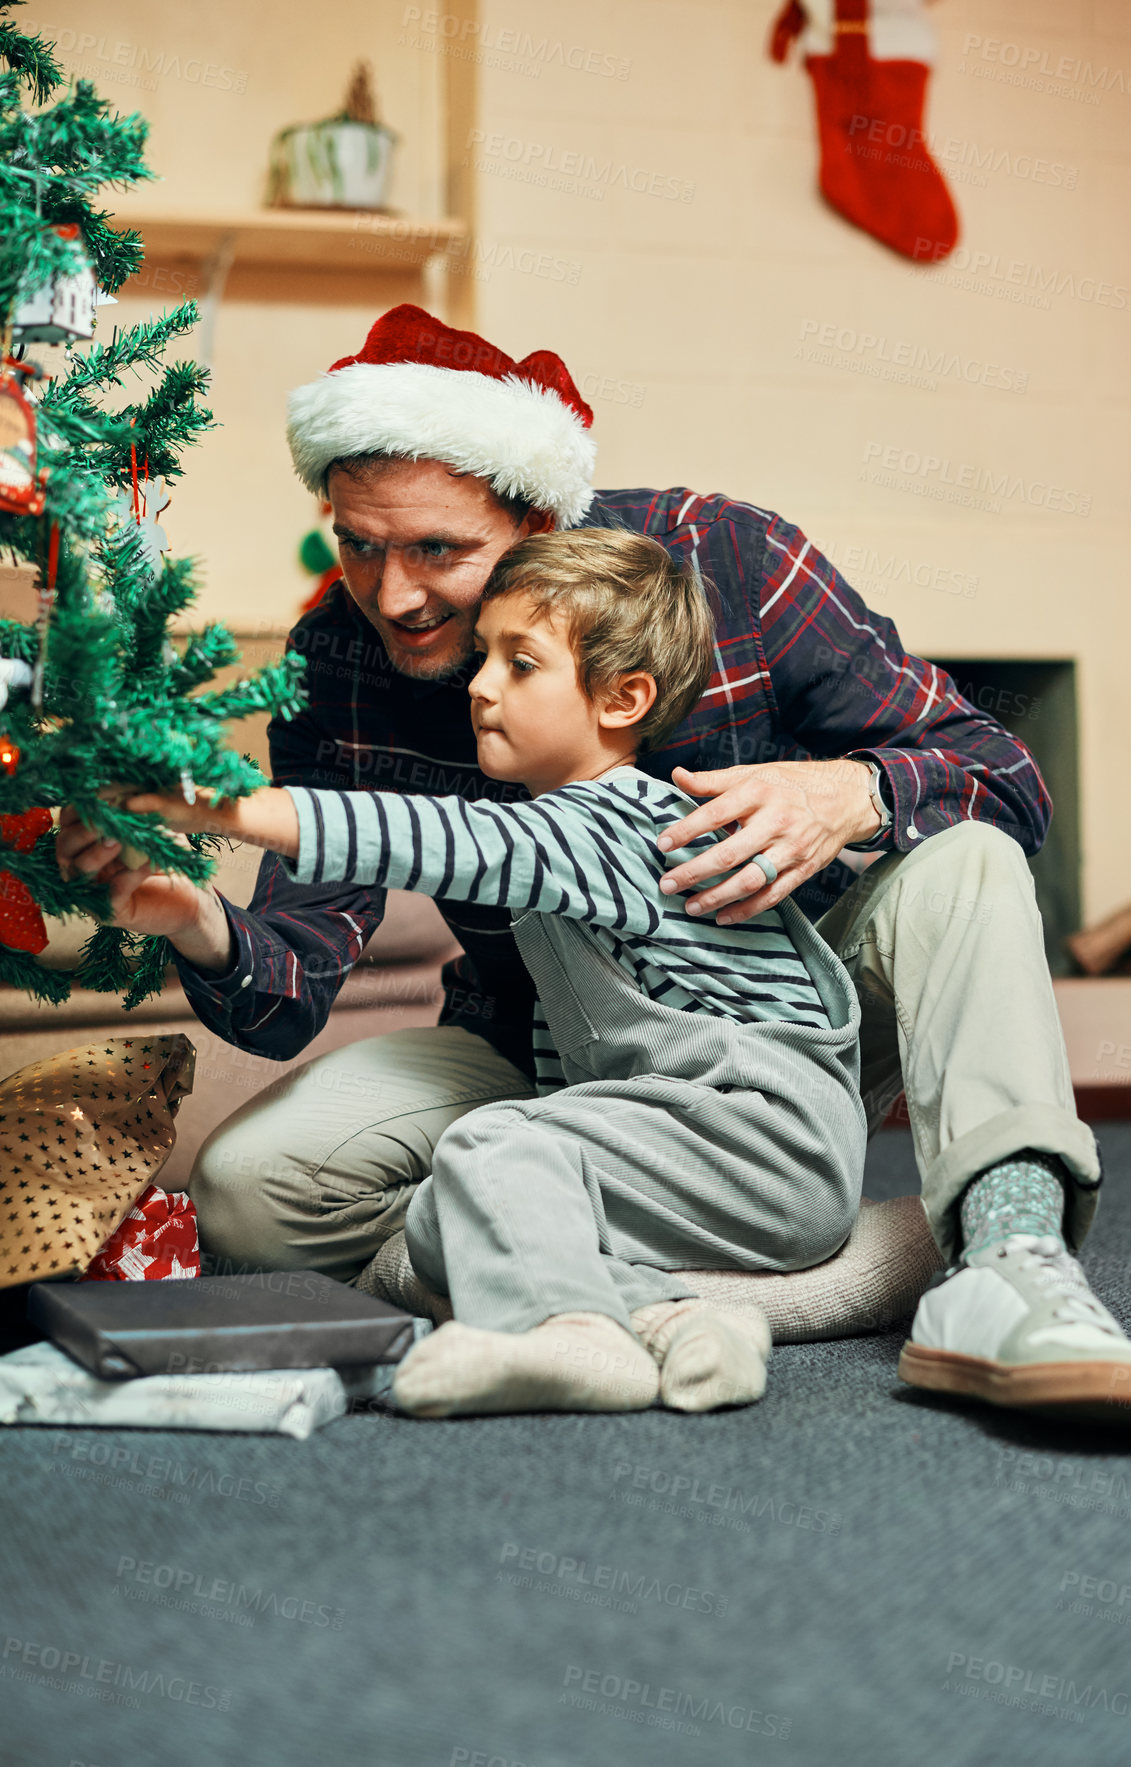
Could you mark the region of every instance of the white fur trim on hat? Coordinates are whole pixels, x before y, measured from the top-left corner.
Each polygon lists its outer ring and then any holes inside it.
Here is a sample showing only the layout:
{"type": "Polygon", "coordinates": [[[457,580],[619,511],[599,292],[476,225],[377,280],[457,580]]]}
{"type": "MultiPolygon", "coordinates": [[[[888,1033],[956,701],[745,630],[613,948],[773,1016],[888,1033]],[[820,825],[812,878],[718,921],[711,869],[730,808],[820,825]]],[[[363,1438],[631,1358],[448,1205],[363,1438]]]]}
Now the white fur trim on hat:
{"type": "Polygon", "coordinates": [[[458,471],[484,478],[502,495],[523,497],[538,508],[552,511],[561,527],[577,526],[591,502],[595,447],[590,431],[557,393],[511,375],[502,380],[478,373],[418,363],[352,364],[296,389],[289,398],[288,438],[296,471],[311,492],[322,494],[326,469],[334,459],[371,452],[385,452],[413,459],[436,459],[458,471]]]}

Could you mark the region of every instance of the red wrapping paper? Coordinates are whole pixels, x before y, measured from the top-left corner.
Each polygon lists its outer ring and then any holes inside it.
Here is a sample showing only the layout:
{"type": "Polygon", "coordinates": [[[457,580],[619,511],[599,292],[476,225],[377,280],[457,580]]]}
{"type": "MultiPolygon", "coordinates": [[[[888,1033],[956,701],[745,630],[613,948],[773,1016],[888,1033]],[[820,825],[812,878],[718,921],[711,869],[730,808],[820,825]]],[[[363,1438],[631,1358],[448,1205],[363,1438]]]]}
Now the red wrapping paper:
{"type": "Polygon", "coordinates": [[[195,1208],[186,1192],[167,1193],[155,1184],[149,1186],[99,1251],[80,1280],[146,1280],[195,1278],[200,1275],[199,1239],[195,1208]]]}

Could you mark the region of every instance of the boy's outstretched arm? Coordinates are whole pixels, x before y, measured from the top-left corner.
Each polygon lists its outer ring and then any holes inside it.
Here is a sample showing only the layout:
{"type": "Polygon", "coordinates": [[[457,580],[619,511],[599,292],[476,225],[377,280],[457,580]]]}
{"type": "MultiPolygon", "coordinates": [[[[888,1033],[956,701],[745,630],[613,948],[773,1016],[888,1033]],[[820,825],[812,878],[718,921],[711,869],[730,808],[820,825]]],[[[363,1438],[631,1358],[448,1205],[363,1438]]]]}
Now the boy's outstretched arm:
{"type": "MultiPolygon", "coordinates": [[[[574,785],[535,801],[506,804],[379,792],[267,788],[222,807],[203,803],[190,807],[174,794],[138,795],[127,807],[158,814],[176,831],[213,833],[270,847],[294,863],[287,868],[300,884],[349,880],[480,904],[558,913],[629,932],[656,932],[663,911],[657,883],[661,865],[635,831],[631,805],[619,797],[595,804],[574,785]]],[[[654,831],[651,817],[641,812],[650,838],[654,831]]]]}
{"type": "Polygon", "coordinates": [[[299,851],[299,819],[291,794],[283,788],[264,787],[244,798],[220,804],[209,801],[204,792],[192,806],[176,794],[142,794],[130,798],[125,807],[134,812],[157,814],[168,828],[176,832],[214,834],[274,851],[289,859],[297,858],[299,851]]]}

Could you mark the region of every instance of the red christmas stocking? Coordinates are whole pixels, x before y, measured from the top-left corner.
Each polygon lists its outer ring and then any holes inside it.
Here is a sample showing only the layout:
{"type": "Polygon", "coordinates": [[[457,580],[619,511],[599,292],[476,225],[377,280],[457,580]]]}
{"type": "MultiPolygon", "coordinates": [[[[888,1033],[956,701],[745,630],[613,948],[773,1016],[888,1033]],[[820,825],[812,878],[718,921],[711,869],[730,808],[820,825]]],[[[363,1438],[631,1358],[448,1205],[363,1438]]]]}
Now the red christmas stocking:
{"type": "Polygon", "coordinates": [[[925,0],[803,0],[790,0],[774,23],[770,46],[771,58],[783,62],[793,38],[803,33],[801,50],[816,93],[820,146],[820,188],[827,202],[843,216],[899,253],[920,262],[939,262],[953,250],[959,232],[958,214],[943,176],[928,150],[923,124],[926,85],[933,57],[933,36],[925,15],[925,0]]]}
{"type": "MultiPolygon", "coordinates": [[[[40,909],[25,884],[8,871],[0,870],[0,945],[37,955],[48,943],[45,925],[40,909]]],[[[0,815],[0,847],[7,845],[20,852],[29,852],[39,837],[51,829],[52,823],[51,811],[36,808],[18,815],[0,815]]]]}

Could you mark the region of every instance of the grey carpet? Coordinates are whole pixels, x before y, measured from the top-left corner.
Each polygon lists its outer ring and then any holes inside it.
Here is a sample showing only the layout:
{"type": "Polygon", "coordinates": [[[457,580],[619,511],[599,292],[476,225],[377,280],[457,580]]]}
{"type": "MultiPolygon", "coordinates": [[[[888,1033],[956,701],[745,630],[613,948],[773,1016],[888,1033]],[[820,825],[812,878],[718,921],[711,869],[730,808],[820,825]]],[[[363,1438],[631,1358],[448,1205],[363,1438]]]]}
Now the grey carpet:
{"type": "MultiPolygon", "coordinates": [[[[1122,1764],[1131,1756],[1131,1437],[929,1401],[898,1385],[899,1333],[838,1344],[778,1348],[765,1401],[751,1409],[696,1420],[658,1411],[624,1418],[524,1417],[425,1424],[379,1414],[349,1416],[304,1443],[261,1437],[20,1429],[0,1435],[5,1533],[0,1661],[0,1758],[19,1767],[234,1764],[270,1767],[379,1763],[383,1767],[729,1767],[767,1761],[804,1767],[1122,1764]]],[[[1131,1125],[1101,1126],[1109,1182],[1087,1266],[1101,1295],[1125,1321],[1131,1313],[1131,1125]]],[[[867,1191],[881,1197],[915,1188],[908,1137],[889,1131],[872,1146],[867,1191]]]]}

